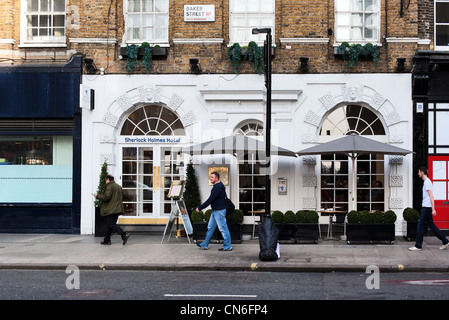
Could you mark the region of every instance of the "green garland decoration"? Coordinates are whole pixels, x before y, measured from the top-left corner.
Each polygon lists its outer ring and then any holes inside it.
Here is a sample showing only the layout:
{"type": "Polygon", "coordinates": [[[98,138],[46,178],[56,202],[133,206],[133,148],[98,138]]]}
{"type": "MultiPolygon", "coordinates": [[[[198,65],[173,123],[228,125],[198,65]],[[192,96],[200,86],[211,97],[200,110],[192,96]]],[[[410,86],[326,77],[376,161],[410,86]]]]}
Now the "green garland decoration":
{"type": "Polygon", "coordinates": [[[337,47],[337,53],[342,55],[343,60],[347,63],[349,69],[353,68],[356,62],[359,61],[360,56],[371,57],[373,61],[375,68],[377,66],[379,59],[380,54],[378,45],[373,45],[372,43],[368,43],[362,46],[361,44],[355,44],[351,45],[347,42],[343,42],[340,46],[337,47]]]}
{"type": "Polygon", "coordinates": [[[252,41],[251,41],[248,46],[247,52],[246,56],[251,63],[253,64],[255,72],[259,74],[259,75],[263,74],[265,70],[264,55],[264,48],[262,47],[257,46],[256,42],[252,41]]]}
{"type": "Polygon", "coordinates": [[[127,45],[126,51],[128,57],[126,69],[129,75],[137,65],[137,60],[139,48],[139,46],[138,46],[134,44],[130,45],[127,45]]]}
{"type": "Polygon", "coordinates": [[[240,45],[238,43],[234,43],[233,45],[228,48],[228,60],[232,63],[235,74],[237,75],[239,71],[241,66],[242,54],[240,45]]]}
{"type": "Polygon", "coordinates": [[[147,42],[145,42],[139,47],[142,48],[143,48],[143,61],[142,61],[146,69],[147,73],[148,74],[152,64],[152,49],[147,42]]]}

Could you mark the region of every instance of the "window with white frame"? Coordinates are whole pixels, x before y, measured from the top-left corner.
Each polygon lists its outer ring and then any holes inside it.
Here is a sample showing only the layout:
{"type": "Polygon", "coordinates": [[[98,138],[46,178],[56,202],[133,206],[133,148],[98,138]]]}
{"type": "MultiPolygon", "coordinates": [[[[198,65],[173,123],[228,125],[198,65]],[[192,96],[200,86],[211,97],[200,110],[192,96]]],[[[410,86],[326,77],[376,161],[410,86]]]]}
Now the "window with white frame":
{"type": "Polygon", "coordinates": [[[335,39],[337,43],[348,42],[356,43],[373,42],[380,42],[380,7],[379,0],[335,0],[335,39]]]}
{"type": "Polygon", "coordinates": [[[133,43],[149,42],[153,43],[168,43],[169,9],[169,0],[126,0],[126,43],[133,43]]]}
{"type": "Polygon", "coordinates": [[[230,0],[230,18],[229,25],[230,43],[238,43],[247,45],[251,41],[255,41],[261,45],[267,36],[264,34],[252,35],[252,28],[271,28],[273,37],[274,37],[275,21],[275,0],[230,0]]]}
{"type": "Polygon", "coordinates": [[[65,31],[66,27],[65,24],[66,4],[66,0],[22,0],[22,28],[21,40],[22,44],[65,44],[65,31]]]}
{"type": "Polygon", "coordinates": [[[437,50],[449,50],[449,0],[435,0],[435,45],[437,50]]]}

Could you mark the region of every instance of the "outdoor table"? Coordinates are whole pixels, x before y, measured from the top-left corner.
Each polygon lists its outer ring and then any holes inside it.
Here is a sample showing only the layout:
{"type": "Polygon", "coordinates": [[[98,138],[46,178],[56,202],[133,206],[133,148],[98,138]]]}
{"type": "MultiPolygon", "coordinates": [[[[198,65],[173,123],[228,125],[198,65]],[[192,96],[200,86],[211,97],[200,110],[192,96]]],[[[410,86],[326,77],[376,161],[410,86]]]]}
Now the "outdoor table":
{"type": "MultiPolygon", "coordinates": [[[[329,215],[329,224],[327,236],[328,239],[332,239],[333,238],[332,223],[334,214],[335,215],[342,214],[346,214],[347,212],[347,211],[329,210],[321,210],[317,212],[324,213],[330,214],[329,215]]],[[[346,238],[346,225],[344,228],[344,235],[346,238]]]]}

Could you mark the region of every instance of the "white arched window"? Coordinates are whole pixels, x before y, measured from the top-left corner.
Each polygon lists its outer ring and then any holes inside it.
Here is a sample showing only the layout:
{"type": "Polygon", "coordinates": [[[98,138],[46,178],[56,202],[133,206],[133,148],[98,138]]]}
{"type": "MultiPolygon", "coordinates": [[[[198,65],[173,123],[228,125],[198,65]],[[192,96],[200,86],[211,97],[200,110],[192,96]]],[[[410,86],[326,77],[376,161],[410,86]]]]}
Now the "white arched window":
{"type": "Polygon", "coordinates": [[[240,134],[246,136],[263,136],[263,123],[255,120],[250,121],[245,122],[238,127],[234,130],[234,134],[240,134]]]}
{"type": "Polygon", "coordinates": [[[149,104],[141,107],[134,111],[125,121],[122,127],[121,135],[185,135],[184,127],[181,121],[175,112],[164,106],[156,104],[149,104]]]}
{"type": "Polygon", "coordinates": [[[320,131],[320,135],[347,135],[353,133],[360,135],[385,135],[385,130],[381,121],[375,113],[366,107],[358,105],[344,105],[333,110],[326,118],[323,123],[320,131]]]}

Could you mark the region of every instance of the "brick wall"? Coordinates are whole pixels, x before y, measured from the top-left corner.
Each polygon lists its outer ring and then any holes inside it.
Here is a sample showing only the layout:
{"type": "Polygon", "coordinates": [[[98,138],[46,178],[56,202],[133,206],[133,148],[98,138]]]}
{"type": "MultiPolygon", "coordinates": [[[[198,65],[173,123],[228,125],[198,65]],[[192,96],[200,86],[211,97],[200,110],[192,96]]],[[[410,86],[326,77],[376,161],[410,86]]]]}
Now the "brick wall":
{"type": "MultiPolygon", "coordinates": [[[[2,0],[0,4],[0,39],[15,39],[15,44],[0,44],[0,57],[23,57],[14,61],[21,64],[26,49],[28,54],[25,63],[38,56],[50,59],[55,52],[60,56],[67,58],[76,53],[82,53],[89,58],[93,58],[98,68],[107,68],[106,73],[126,73],[126,59],[120,59],[120,47],[123,43],[124,25],[123,0],[67,0],[67,48],[19,48],[20,40],[20,1],[2,0]],[[82,38],[114,39],[107,43],[79,43],[72,40],[82,38]]],[[[300,57],[309,57],[309,73],[339,73],[348,71],[342,59],[334,55],[334,36],[327,31],[334,28],[334,0],[278,0],[276,4],[276,20],[274,42],[276,46],[273,61],[273,73],[299,73],[300,57]],[[302,38],[329,39],[329,41],[294,41],[302,38]]],[[[193,3],[187,0],[170,0],[169,41],[168,56],[163,60],[154,60],[150,73],[189,73],[189,58],[199,58],[203,73],[233,73],[232,64],[228,61],[227,52],[229,41],[229,0],[197,0],[194,4],[215,4],[215,22],[184,22],[184,5],[193,3]],[[222,42],[180,43],[177,39],[223,39],[222,42]]],[[[400,18],[400,0],[381,0],[381,53],[378,65],[376,69],[371,61],[359,61],[351,72],[395,72],[397,57],[406,57],[406,72],[411,70],[411,59],[418,48],[417,41],[407,43],[387,42],[387,38],[422,38],[433,39],[433,2],[427,1],[411,0],[409,6],[400,18]]],[[[243,62],[240,73],[255,73],[248,62],[243,62]]],[[[139,67],[133,73],[145,73],[145,68],[139,67]]],[[[432,48],[432,44],[428,46],[419,45],[419,50],[432,48]]]]}

